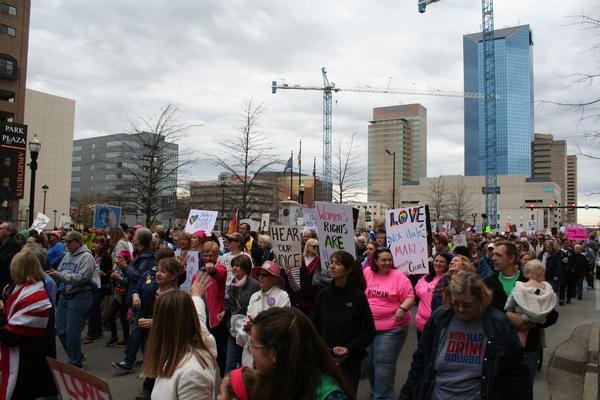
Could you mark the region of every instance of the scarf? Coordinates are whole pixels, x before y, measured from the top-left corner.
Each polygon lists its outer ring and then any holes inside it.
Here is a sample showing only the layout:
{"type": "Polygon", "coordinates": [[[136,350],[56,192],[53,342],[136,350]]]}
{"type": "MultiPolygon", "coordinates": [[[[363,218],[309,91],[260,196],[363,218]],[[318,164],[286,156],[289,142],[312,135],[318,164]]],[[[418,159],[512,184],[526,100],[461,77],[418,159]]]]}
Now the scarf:
{"type": "MultiPolygon", "coordinates": [[[[6,302],[5,308],[7,319],[6,330],[16,335],[40,337],[44,336],[52,308],[50,301],[42,281],[34,283],[29,280],[21,285],[16,286],[6,302]]],[[[19,346],[8,346],[0,343],[0,399],[10,399],[15,387],[19,366],[19,346]]]]}
{"type": "Polygon", "coordinates": [[[234,280],[232,283],[233,286],[237,288],[243,287],[246,283],[247,279],[247,275],[243,275],[245,276],[241,279],[234,278],[234,280]]]}

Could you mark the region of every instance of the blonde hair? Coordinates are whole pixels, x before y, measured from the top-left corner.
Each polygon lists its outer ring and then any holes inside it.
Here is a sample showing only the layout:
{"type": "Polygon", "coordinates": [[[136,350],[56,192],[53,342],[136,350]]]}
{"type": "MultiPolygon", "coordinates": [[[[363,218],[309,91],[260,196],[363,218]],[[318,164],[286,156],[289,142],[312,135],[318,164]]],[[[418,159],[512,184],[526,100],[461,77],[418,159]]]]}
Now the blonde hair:
{"type": "Polygon", "coordinates": [[[22,284],[29,280],[35,282],[44,281],[44,272],[41,266],[41,264],[37,256],[30,252],[25,253],[23,252],[18,252],[13,258],[10,265],[10,274],[13,281],[17,284],[22,284]]]}
{"type": "Polygon", "coordinates": [[[453,296],[470,295],[474,298],[474,306],[477,312],[477,316],[482,316],[491,303],[492,299],[492,292],[485,284],[481,278],[477,273],[468,271],[460,271],[460,272],[452,276],[446,290],[446,295],[444,299],[444,304],[449,307],[453,296]]]}
{"type": "Polygon", "coordinates": [[[534,259],[527,262],[523,267],[523,272],[524,276],[530,279],[540,280],[544,280],[545,273],[546,269],[542,262],[538,259],[534,259]],[[540,277],[542,279],[536,279],[540,277]]]}
{"type": "Polygon", "coordinates": [[[460,259],[464,267],[463,271],[474,272],[476,272],[476,268],[474,267],[472,263],[467,257],[463,255],[455,254],[453,258],[456,258],[460,259]]]}
{"type": "MultiPolygon", "coordinates": [[[[319,244],[318,240],[316,239],[308,239],[305,244],[304,250],[302,255],[306,257],[309,256],[308,251],[309,246],[318,246],[319,244]]],[[[318,255],[319,255],[318,251],[317,254],[318,255]]]]}
{"type": "Polygon", "coordinates": [[[172,290],[160,295],[156,301],[154,309],[153,323],[146,348],[142,372],[143,377],[170,378],[185,359],[191,354],[204,366],[215,365],[216,361],[210,353],[201,333],[200,322],[195,307],[191,298],[186,292],[179,290],[172,290]]]}

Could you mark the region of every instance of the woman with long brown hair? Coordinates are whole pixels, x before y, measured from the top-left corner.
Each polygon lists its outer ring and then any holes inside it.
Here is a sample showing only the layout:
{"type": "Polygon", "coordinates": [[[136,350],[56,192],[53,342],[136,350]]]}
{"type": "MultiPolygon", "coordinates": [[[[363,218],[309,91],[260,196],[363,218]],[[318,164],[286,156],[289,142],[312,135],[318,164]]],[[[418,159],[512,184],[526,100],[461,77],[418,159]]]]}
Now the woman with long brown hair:
{"type": "Polygon", "coordinates": [[[164,294],[156,301],[152,327],[146,349],[142,372],[143,376],[156,378],[152,394],[152,399],[214,399],[216,392],[215,380],[216,368],[216,344],[206,327],[205,307],[202,297],[210,283],[210,279],[206,273],[202,273],[200,278],[192,284],[192,297],[183,291],[175,290],[164,294]]]}

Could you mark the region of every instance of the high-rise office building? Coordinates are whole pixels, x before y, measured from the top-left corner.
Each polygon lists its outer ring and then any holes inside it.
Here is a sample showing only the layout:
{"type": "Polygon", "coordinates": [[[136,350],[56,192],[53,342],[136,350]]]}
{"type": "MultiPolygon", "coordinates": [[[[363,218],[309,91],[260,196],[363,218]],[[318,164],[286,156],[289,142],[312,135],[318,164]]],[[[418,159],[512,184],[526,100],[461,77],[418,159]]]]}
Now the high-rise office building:
{"type": "MultiPolygon", "coordinates": [[[[565,140],[555,140],[552,134],[534,133],[534,139],[531,143],[531,175],[535,178],[545,178],[555,183],[560,187],[561,191],[560,205],[565,206],[567,199],[566,183],[567,179],[567,169],[566,165],[567,159],[567,146],[565,140]]],[[[560,209],[561,220],[564,222],[566,213],[565,209],[560,209]]]]}
{"type": "Polygon", "coordinates": [[[393,199],[394,175],[396,192],[403,185],[418,184],[419,178],[427,176],[427,148],[427,111],[421,104],[409,104],[374,108],[373,112],[373,119],[368,126],[368,201],[385,204],[393,207],[393,199]]]}
{"type": "MultiPolygon", "coordinates": [[[[578,205],[577,201],[577,155],[568,155],[566,159],[566,168],[567,172],[566,181],[566,199],[568,206],[573,204],[578,205]]],[[[565,224],[577,224],[577,208],[568,208],[565,219],[565,224]]]]}
{"type": "MultiPolygon", "coordinates": [[[[500,97],[496,103],[497,175],[520,175],[531,176],[531,157],[530,144],[534,130],[532,45],[532,33],[529,25],[494,30],[496,95],[500,97]]],[[[485,156],[487,145],[485,138],[484,99],[464,99],[464,108],[465,176],[485,176],[485,156]]],[[[463,35],[464,79],[464,92],[484,93],[483,62],[483,38],[481,33],[463,35]]]]}

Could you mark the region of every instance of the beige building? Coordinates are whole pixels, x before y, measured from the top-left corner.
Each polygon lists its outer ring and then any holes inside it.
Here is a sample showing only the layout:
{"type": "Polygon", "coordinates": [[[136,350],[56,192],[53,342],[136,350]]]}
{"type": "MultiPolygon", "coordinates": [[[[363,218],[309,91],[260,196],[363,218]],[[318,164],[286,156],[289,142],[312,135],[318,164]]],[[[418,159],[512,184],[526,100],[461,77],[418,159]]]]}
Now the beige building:
{"type": "MultiPolygon", "coordinates": [[[[567,155],[567,169],[566,192],[566,197],[567,205],[579,205],[577,199],[577,155],[567,155]]],[[[565,220],[565,224],[577,224],[577,208],[568,208],[566,214],[565,220]]]]}
{"type": "MultiPolygon", "coordinates": [[[[458,213],[462,220],[470,223],[481,224],[481,215],[485,209],[485,176],[443,176],[432,178],[421,178],[418,185],[409,185],[401,186],[398,191],[399,195],[398,208],[415,204],[429,204],[432,222],[434,222],[432,209],[436,197],[440,204],[440,213],[439,222],[455,219],[458,213]],[[435,197],[432,192],[436,186],[444,188],[437,192],[442,194],[435,197]]],[[[498,218],[500,229],[504,229],[507,224],[513,224],[520,228],[527,229],[529,221],[535,221],[535,225],[541,230],[561,227],[561,213],[554,209],[529,209],[529,204],[558,206],[561,198],[561,189],[556,183],[545,180],[528,178],[524,176],[498,176],[498,218]]]]}
{"type": "MultiPolygon", "coordinates": [[[[74,131],[75,105],[74,100],[33,90],[27,88],[25,100],[25,118],[24,122],[28,127],[28,141],[36,134],[42,144],[38,159],[38,169],[36,175],[36,187],[34,213],[43,212],[44,195],[43,186],[47,185],[45,215],[51,218],[48,228],[53,228],[56,209],[56,224],[58,224],[62,214],[69,215],[70,207],[71,173],[72,154],[74,131]]],[[[29,205],[30,172],[28,167],[26,174],[26,187],[24,197],[20,202],[18,218],[22,228],[26,224],[29,205]]],[[[30,156],[28,150],[26,163],[30,163],[30,156]]]]}
{"type": "Polygon", "coordinates": [[[373,118],[368,127],[368,201],[393,205],[394,169],[394,159],[395,161],[395,187],[397,192],[401,185],[416,184],[420,178],[427,176],[427,111],[421,104],[411,104],[373,108],[373,118]]]}
{"type": "MultiPolygon", "coordinates": [[[[552,134],[535,133],[532,148],[531,160],[532,164],[531,169],[532,177],[539,178],[546,178],[556,183],[561,189],[562,196],[559,205],[563,206],[567,204],[566,199],[566,190],[567,171],[566,166],[567,154],[567,145],[565,140],[555,140],[552,134]]],[[[561,212],[563,220],[565,220],[566,210],[562,208],[561,212]]]]}

